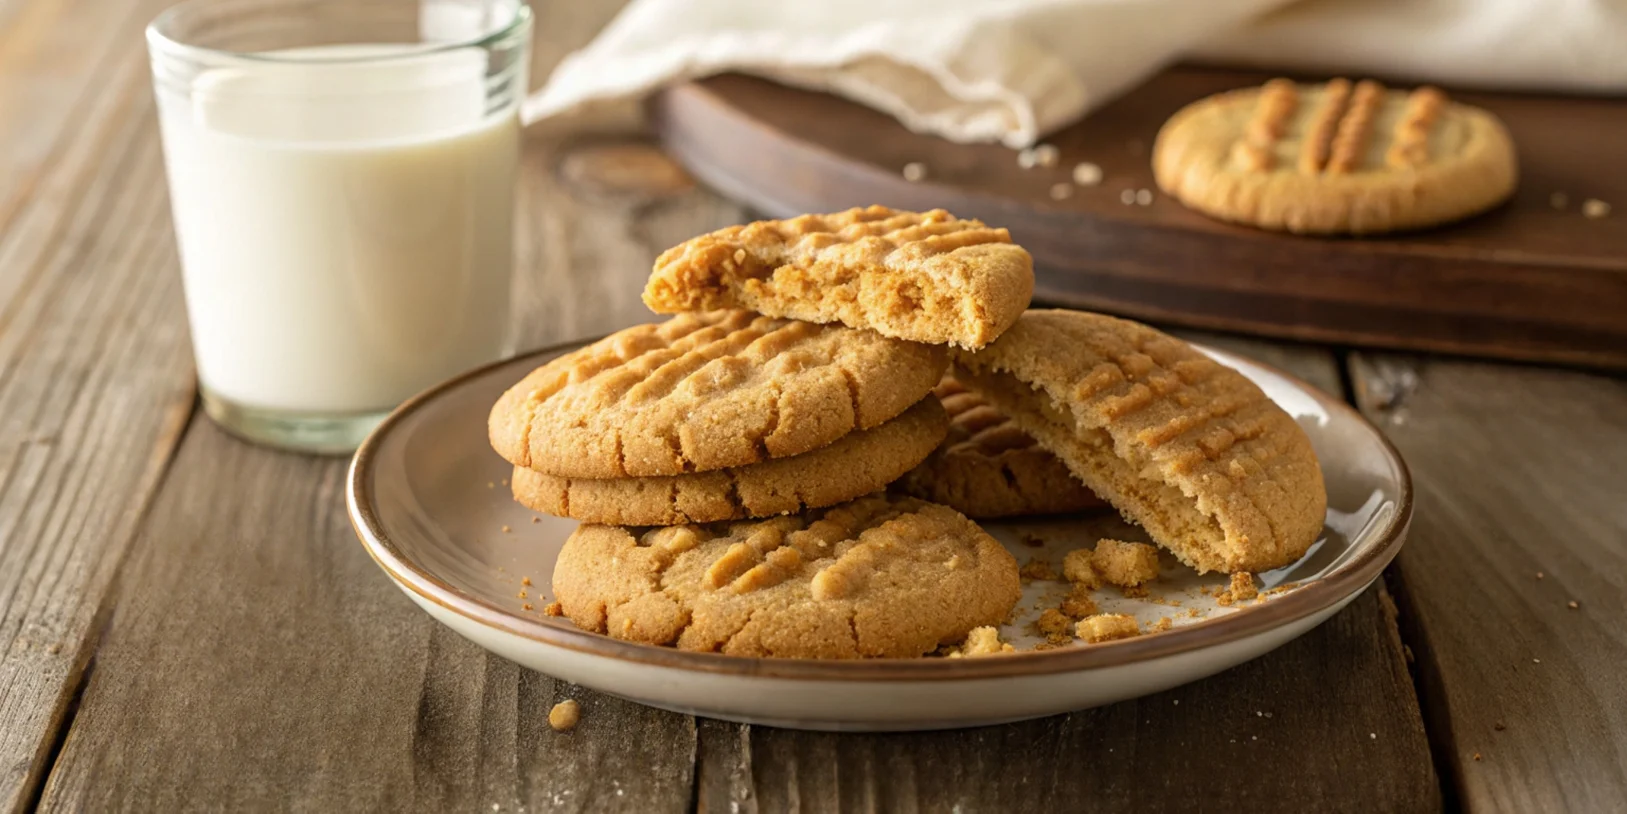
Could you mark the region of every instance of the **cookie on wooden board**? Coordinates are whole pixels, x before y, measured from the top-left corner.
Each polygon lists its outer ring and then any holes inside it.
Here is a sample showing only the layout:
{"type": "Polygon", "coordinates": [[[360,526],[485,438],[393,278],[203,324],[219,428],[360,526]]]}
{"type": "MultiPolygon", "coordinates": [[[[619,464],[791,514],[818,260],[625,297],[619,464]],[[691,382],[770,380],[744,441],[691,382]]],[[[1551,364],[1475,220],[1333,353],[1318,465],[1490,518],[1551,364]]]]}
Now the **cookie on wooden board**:
{"type": "Polygon", "coordinates": [[[948,417],[937,399],[928,397],[899,416],[871,429],[853,432],[829,445],[804,454],[735,468],[663,477],[597,479],[566,478],[515,467],[512,482],[513,495],[522,504],[535,510],[591,523],[635,525],[673,525],[779,515],[832,505],[883,489],[925,459],[942,440],[948,428],[948,417]]]}
{"type": "Polygon", "coordinates": [[[1517,164],[1512,142],[1500,120],[1485,110],[1454,102],[1438,89],[1425,86],[1412,91],[1388,90],[1372,80],[1301,84],[1278,78],[1261,86],[1218,94],[1186,106],[1162,127],[1153,150],[1153,169],[1159,187],[1190,207],[1216,218],[1269,229],[1312,234],[1368,234],[1420,228],[1456,221],[1487,210],[1508,198],[1516,186],[1517,164]]]}
{"type": "Polygon", "coordinates": [[[955,376],[1008,415],[1042,445],[1057,455],[1087,486],[1148,532],[1153,540],[1199,571],[1260,572],[1293,563],[1318,539],[1325,515],[1326,495],[1320,467],[1305,431],[1250,380],[1178,339],[1141,324],[1092,313],[1032,309],[998,341],[980,352],[957,354],[955,376]]]}
{"type": "Polygon", "coordinates": [[[948,434],[929,457],[899,481],[898,489],[920,498],[950,506],[972,518],[994,518],[1011,516],[1067,513],[1102,507],[1104,503],[1086,488],[1055,455],[1037,444],[1034,439],[977,393],[971,391],[948,374],[933,391],[949,414],[948,434]]]}
{"type": "Polygon", "coordinates": [[[899,339],[976,349],[998,337],[1028,305],[1035,285],[1029,252],[1013,244],[1006,229],[989,227],[979,221],[957,218],[942,210],[918,213],[873,206],[827,215],[809,215],[731,227],[690,239],[659,256],[643,297],[648,307],[661,313],[740,307],[768,315],[868,329],[899,339]]]}
{"type": "Polygon", "coordinates": [[[629,328],[543,365],[502,395],[491,411],[487,428],[493,449],[514,465],[564,477],[595,478],[666,476],[744,466],[813,451],[854,431],[878,426],[919,402],[937,382],[948,361],[945,348],[886,338],[873,332],[780,319],[735,310],[681,314],[665,322],[629,328]]]}
{"type": "Polygon", "coordinates": [[[765,520],[655,528],[584,525],[564,544],[552,585],[565,615],[582,628],[626,640],[735,655],[806,658],[915,657],[964,639],[974,627],[999,624],[1013,608],[1022,590],[1012,554],[970,520],[952,509],[912,498],[875,495],[826,509],[765,520]]]}

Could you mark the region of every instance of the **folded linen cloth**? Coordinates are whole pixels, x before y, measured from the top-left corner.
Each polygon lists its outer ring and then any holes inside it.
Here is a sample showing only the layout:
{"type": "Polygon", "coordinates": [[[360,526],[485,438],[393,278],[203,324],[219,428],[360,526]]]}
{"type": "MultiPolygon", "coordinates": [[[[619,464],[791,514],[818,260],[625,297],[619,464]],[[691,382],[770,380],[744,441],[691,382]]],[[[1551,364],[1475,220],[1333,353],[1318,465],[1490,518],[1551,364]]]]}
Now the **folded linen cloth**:
{"type": "Polygon", "coordinates": [[[570,113],[592,103],[638,96],[670,82],[736,70],[844,96],[892,115],[912,129],[963,142],[996,142],[1023,147],[1085,114],[1179,58],[1194,57],[1282,69],[1366,73],[1462,85],[1597,92],[1627,91],[1627,6],[1607,0],[1300,0],[883,0],[835,0],[801,3],[748,0],[634,0],[588,47],[568,57],[523,107],[527,122],[570,113]]]}

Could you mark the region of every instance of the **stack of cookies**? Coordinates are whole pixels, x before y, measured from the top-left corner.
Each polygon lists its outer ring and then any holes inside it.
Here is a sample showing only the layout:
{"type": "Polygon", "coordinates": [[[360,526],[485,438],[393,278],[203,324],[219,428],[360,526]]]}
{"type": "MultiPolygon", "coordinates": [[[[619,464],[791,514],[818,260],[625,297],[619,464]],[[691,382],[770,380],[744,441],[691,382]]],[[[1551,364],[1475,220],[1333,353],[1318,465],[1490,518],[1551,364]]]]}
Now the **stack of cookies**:
{"type": "Polygon", "coordinates": [[[627,329],[540,367],[502,396],[490,416],[490,443],[514,468],[514,497],[531,509],[584,521],[561,552],[552,583],[562,612],[582,628],[633,641],[742,655],[821,658],[920,656],[1008,618],[1021,592],[1016,561],[971,518],[1069,512],[1109,503],[1198,570],[1254,571],[1293,562],[1316,540],[1325,503],[1317,463],[1302,430],[1251,383],[1176,339],[1135,323],[1080,312],[1026,311],[1033,287],[1032,260],[1003,230],[938,211],[915,213],[872,207],[733,227],[689,240],[661,255],[643,297],[653,311],[676,314],[666,322],[627,329]]]}
{"type": "Polygon", "coordinates": [[[1012,325],[1028,305],[1033,285],[1031,258],[1002,230],[937,211],[917,214],[873,207],[831,215],[750,224],[697,237],[661,255],[644,295],[651,310],[677,315],[663,323],[633,327],[544,365],[506,393],[492,411],[489,434],[495,449],[514,465],[514,497],[529,508],[584,521],[561,555],[554,586],[564,613],[585,628],[639,641],[742,654],[810,657],[917,656],[1008,616],[1020,590],[1013,557],[968,518],[939,504],[876,494],[926,460],[946,437],[950,419],[933,391],[948,367],[951,347],[981,349],[1012,325]]]}

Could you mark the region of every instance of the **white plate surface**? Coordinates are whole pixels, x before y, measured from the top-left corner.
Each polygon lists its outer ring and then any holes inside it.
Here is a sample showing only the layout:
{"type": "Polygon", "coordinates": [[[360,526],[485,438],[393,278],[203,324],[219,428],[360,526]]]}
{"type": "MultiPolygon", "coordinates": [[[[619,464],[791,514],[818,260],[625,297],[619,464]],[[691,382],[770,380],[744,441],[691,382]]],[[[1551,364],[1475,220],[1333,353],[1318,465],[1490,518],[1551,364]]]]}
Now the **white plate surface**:
{"type": "MultiPolygon", "coordinates": [[[[1411,514],[1411,489],[1404,463],[1378,431],[1347,405],[1275,369],[1225,352],[1200,348],[1253,380],[1305,428],[1321,461],[1330,499],[1323,536],[1299,563],[1257,576],[1266,594],[1259,600],[1222,607],[1214,599],[1227,580],[1218,574],[1201,577],[1169,560],[1149,596],[1132,600],[1109,588],[1096,593],[1104,612],[1131,613],[1147,628],[1167,619],[1168,631],[1115,642],[1033,651],[1029,624],[1043,607],[1055,607],[1067,587],[1059,582],[1033,581],[1026,586],[1018,617],[1002,634],[1025,652],[991,658],[816,661],[731,657],[630,643],[578,630],[566,620],[544,616],[555,558],[575,522],[535,514],[511,501],[505,482],[511,467],[490,451],[485,434],[486,414],[500,393],[535,367],[576,345],[537,352],[472,372],[427,392],[398,409],[359,450],[351,468],[346,501],[359,537],[390,578],[431,615],[477,644],[520,664],[594,689],[672,710],[739,721],[803,728],[854,730],[908,730],[980,725],[1047,715],[1150,694],[1224,670],[1276,648],[1335,614],[1373,580],[1400,549],[1411,514]]],[[[1064,552],[1106,536],[1145,540],[1143,534],[1109,514],[986,525],[1023,563],[1038,556],[1059,565],[1064,552]]]]}

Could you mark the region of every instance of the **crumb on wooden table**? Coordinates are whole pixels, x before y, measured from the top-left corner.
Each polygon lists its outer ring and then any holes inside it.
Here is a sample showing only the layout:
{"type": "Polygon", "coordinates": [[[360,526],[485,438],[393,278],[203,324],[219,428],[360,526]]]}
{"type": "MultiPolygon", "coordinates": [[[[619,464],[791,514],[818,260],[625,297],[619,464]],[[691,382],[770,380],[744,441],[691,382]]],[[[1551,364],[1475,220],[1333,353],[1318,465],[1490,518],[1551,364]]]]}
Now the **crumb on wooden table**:
{"type": "Polygon", "coordinates": [[[1572,600],[1567,603],[1567,607],[1571,609],[1579,609],[1580,606],[1578,601],[1572,600]]]}
{"type": "Polygon", "coordinates": [[[1083,619],[1076,626],[1077,635],[1088,642],[1095,643],[1138,636],[1141,632],[1138,624],[1132,616],[1121,614],[1098,614],[1083,619]]]}
{"type": "Polygon", "coordinates": [[[555,617],[563,616],[562,606],[560,602],[554,601],[545,606],[543,610],[544,615],[555,617]]]}
{"type": "Polygon", "coordinates": [[[1091,557],[1092,567],[1104,582],[1123,588],[1140,586],[1157,578],[1160,570],[1157,549],[1150,545],[1103,538],[1098,541],[1091,557]]]}
{"type": "Polygon", "coordinates": [[[523,599],[528,598],[528,595],[526,591],[522,589],[517,593],[516,597],[523,599]]]}
{"type": "Polygon", "coordinates": [[[504,533],[510,533],[512,530],[510,526],[505,524],[501,526],[501,531],[504,533]]]}
{"type": "Polygon", "coordinates": [[[581,716],[580,705],[573,699],[568,699],[555,705],[548,714],[548,722],[551,728],[558,732],[566,732],[575,728],[579,722],[581,716]]]}
{"type": "Polygon", "coordinates": [[[524,586],[531,586],[533,581],[527,576],[521,576],[521,584],[524,586]]]}
{"type": "Polygon", "coordinates": [[[532,603],[527,602],[522,604],[522,610],[529,611],[535,610],[532,603]]]}
{"type": "Polygon", "coordinates": [[[1149,626],[1149,632],[1158,632],[1170,630],[1173,625],[1173,621],[1172,617],[1166,616],[1160,618],[1158,621],[1149,626]]]}
{"type": "Polygon", "coordinates": [[[1099,165],[1089,162],[1081,162],[1075,165],[1072,175],[1075,185],[1088,187],[1100,184],[1104,176],[1103,170],[1099,165]]]}
{"type": "Polygon", "coordinates": [[[541,518],[538,516],[532,516],[530,523],[536,524],[541,522],[541,518]]]}

